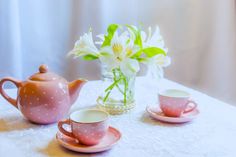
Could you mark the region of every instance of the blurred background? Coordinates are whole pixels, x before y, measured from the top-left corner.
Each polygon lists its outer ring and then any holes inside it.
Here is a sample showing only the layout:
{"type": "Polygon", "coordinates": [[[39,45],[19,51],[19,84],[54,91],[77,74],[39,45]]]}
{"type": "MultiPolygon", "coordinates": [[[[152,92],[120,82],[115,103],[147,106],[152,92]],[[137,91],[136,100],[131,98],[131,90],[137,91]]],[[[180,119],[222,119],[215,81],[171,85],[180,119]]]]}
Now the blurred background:
{"type": "Polygon", "coordinates": [[[33,0],[0,0],[0,77],[11,76],[21,79],[25,79],[37,71],[40,64],[45,63],[49,65],[51,69],[70,80],[80,77],[95,80],[100,78],[100,64],[95,61],[87,62],[79,60],[75,60],[71,57],[66,57],[66,55],[73,47],[74,43],[83,33],[88,31],[89,27],[92,27],[94,34],[104,33],[107,27],[110,23],[142,25],[145,30],[150,26],[154,26],[159,25],[167,47],[169,48],[169,54],[172,59],[172,65],[165,69],[165,77],[169,79],[201,91],[236,106],[236,4],[236,0],[127,0],[33,0]]]}

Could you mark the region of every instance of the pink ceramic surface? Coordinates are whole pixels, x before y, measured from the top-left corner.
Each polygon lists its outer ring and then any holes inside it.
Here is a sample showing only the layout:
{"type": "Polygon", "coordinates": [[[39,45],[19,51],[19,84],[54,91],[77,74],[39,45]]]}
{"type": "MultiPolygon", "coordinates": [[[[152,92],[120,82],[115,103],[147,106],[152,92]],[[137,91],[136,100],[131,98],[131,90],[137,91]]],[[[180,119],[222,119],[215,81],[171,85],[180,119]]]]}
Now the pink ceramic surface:
{"type": "Polygon", "coordinates": [[[20,110],[25,117],[29,120],[35,123],[43,124],[47,124],[51,123],[56,122],[65,116],[69,110],[71,106],[75,101],[79,94],[79,92],[82,86],[86,81],[82,79],[76,80],[72,82],[68,83],[65,79],[55,74],[48,71],[48,67],[45,65],[40,65],[39,72],[34,74],[30,78],[25,81],[20,81],[10,77],[3,78],[0,82],[0,92],[3,97],[10,103],[15,107],[20,110]],[[9,81],[15,84],[18,89],[17,96],[16,100],[10,97],[5,93],[3,88],[3,84],[7,81],[9,81]]]}
{"type": "Polygon", "coordinates": [[[120,139],[121,137],[121,133],[116,129],[112,127],[109,127],[107,132],[104,137],[100,142],[99,144],[91,146],[88,146],[78,143],[76,139],[72,137],[70,137],[66,135],[59,131],[57,132],[56,137],[56,138],[59,143],[59,144],[68,149],[74,151],[84,153],[95,153],[100,152],[111,149],[120,139]]]}
{"type": "Polygon", "coordinates": [[[165,90],[159,93],[159,101],[160,107],[163,112],[166,116],[173,117],[179,117],[184,113],[190,112],[194,110],[197,106],[197,105],[194,101],[190,100],[190,94],[184,91],[173,89],[168,89],[170,90],[165,90]]]}
{"type": "Polygon", "coordinates": [[[149,114],[149,115],[155,119],[156,119],[163,122],[172,123],[183,123],[191,121],[195,118],[196,118],[199,113],[199,110],[197,108],[187,113],[182,114],[180,117],[169,117],[164,114],[161,110],[162,109],[155,107],[157,106],[147,106],[146,110],[149,114]]]}
{"type": "Polygon", "coordinates": [[[84,109],[85,110],[81,110],[74,112],[70,115],[70,119],[63,120],[58,123],[58,127],[61,132],[66,135],[75,138],[79,140],[79,142],[85,145],[95,145],[99,143],[105,135],[108,129],[108,119],[109,115],[105,112],[100,110],[84,109]],[[63,125],[66,124],[70,126],[70,127],[71,132],[64,129],[63,125]]]}

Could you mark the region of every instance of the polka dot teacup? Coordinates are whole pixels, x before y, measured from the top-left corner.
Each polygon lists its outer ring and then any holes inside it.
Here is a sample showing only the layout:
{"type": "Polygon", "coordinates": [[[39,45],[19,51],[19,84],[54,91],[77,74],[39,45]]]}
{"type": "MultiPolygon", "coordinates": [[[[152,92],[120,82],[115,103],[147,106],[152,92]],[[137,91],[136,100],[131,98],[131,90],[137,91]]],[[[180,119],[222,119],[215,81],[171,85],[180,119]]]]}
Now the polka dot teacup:
{"type": "Polygon", "coordinates": [[[197,105],[194,101],[190,100],[190,94],[187,92],[181,90],[173,89],[167,89],[169,90],[164,90],[160,92],[159,93],[159,104],[162,111],[166,116],[173,117],[179,117],[184,113],[190,112],[194,110],[197,106],[197,105]],[[191,106],[189,105],[192,104],[191,106]]]}
{"type": "Polygon", "coordinates": [[[105,135],[108,129],[108,119],[109,115],[105,112],[100,110],[90,109],[84,109],[73,112],[70,116],[69,119],[63,120],[58,123],[58,127],[60,131],[64,134],[73,138],[76,138],[79,142],[80,143],[86,145],[94,145],[98,144],[105,135]],[[71,132],[64,129],[63,125],[66,124],[70,126],[71,128],[71,132]]]}

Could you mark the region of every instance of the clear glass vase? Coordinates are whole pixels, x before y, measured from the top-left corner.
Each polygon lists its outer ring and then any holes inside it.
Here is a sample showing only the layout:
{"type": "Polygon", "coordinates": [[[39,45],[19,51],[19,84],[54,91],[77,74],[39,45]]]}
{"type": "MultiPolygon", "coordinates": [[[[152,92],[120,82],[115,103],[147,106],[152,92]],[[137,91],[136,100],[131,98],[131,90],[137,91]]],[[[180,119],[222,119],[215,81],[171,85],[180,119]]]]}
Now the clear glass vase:
{"type": "Polygon", "coordinates": [[[113,115],[125,113],[132,109],[135,105],[134,95],[135,93],[135,89],[134,91],[135,85],[135,77],[137,76],[127,77],[123,74],[119,68],[114,69],[109,71],[106,65],[102,65],[102,79],[103,77],[102,94],[98,97],[97,102],[97,104],[100,109],[104,110],[113,115]]]}

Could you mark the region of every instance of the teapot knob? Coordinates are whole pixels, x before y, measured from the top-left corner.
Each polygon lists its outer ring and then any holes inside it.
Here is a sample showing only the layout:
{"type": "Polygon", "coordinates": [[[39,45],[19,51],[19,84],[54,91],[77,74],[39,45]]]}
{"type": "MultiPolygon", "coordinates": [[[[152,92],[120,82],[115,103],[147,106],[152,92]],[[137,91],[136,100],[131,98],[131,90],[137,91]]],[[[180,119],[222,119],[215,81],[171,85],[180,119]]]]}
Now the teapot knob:
{"type": "Polygon", "coordinates": [[[39,71],[40,73],[44,73],[48,72],[48,66],[44,64],[39,67],[39,71]]]}

